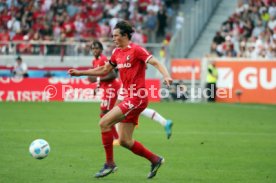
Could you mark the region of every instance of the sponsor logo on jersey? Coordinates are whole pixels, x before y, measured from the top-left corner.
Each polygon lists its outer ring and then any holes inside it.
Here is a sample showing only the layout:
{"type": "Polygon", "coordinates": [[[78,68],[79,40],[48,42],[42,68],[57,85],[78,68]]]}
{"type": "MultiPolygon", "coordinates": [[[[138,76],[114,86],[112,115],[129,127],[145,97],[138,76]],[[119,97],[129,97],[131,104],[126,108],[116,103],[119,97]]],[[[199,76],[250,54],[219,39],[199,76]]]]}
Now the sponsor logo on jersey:
{"type": "Polygon", "coordinates": [[[126,58],[127,61],[130,61],[130,56],[129,54],[126,58]]]}
{"type": "Polygon", "coordinates": [[[120,63],[122,64],[118,64],[117,67],[118,69],[123,68],[129,68],[133,65],[130,63],[120,63]]]}

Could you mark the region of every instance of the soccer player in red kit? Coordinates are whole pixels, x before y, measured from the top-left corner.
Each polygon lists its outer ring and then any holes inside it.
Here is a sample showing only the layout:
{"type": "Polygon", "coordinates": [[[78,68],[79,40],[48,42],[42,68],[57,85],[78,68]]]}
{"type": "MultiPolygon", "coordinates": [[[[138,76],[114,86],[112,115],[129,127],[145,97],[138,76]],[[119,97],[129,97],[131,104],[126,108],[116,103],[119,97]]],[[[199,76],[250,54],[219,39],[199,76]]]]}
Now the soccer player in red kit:
{"type": "Polygon", "coordinates": [[[68,73],[73,76],[82,76],[80,75],[97,76],[104,75],[112,71],[116,67],[118,68],[123,87],[127,94],[123,101],[102,117],[100,121],[100,125],[102,137],[102,141],[105,151],[106,157],[106,161],[103,168],[94,176],[97,178],[104,177],[115,171],[117,168],[113,158],[113,144],[112,146],[113,138],[111,127],[120,121],[119,130],[119,139],[120,145],[128,149],[134,153],[147,159],[151,162],[151,170],[147,177],[149,178],[153,178],[164,161],[165,159],[155,154],[145,147],[139,142],[133,139],[133,132],[138,122],[138,118],[140,114],[148,105],[148,99],[145,84],[145,78],[146,64],[148,63],[154,66],[162,75],[165,83],[169,86],[172,84],[172,80],[166,68],[159,63],[152,55],[142,47],[135,44],[131,43],[131,36],[134,31],[131,25],[125,21],[120,21],[115,26],[113,32],[113,40],[117,48],[114,49],[110,61],[102,67],[100,67],[83,71],[72,69],[68,70],[68,73]]]}
{"type": "MultiPolygon", "coordinates": [[[[115,101],[116,103],[116,98],[118,97],[119,102],[123,101],[123,96],[121,96],[119,90],[121,83],[117,78],[117,74],[113,71],[102,77],[90,76],[88,78],[91,83],[97,83],[97,88],[99,88],[103,91],[101,106],[100,105],[101,112],[100,117],[101,117],[114,107],[115,101]],[[113,96],[108,93],[109,92],[111,88],[114,92],[113,96]]],[[[154,109],[146,108],[145,110],[141,112],[141,116],[142,115],[151,119],[161,124],[164,128],[166,132],[168,140],[170,137],[172,132],[171,127],[172,129],[172,124],[171,120],[167,119],[166,119],[160,114],[156,111],[154,109]]],[[[92,61],[92,67],[95,68],[105,65],[105,64],[108,60],[106,56],[102,54],[103,50],[103,46],[101,42],[96,40],[89,45],[92,51],[94,58],[92,61]]],[[[113,145],[119,145],[118,139],[118,135],[115,127],[112,127],[113,136],[114,138],[113,145]]]]}
{"type": "MultiPolygon", "coordinates": [[[[116,102],[118,95],[118,90],[120,89],[121,83],[117,78],[117,75],[114,70],[106,75],[101,77],[91,76],[88,77],[89,81],[93,83],[97,82],[97,89],[100,89],[102,93],[101,103],[100,107],[101,111],[100,117],[102,117],[109,111],[113,108],[116,102]]],[[[105,63],[109,61],[108,60],[106,56],[102,54],[103,48],[103,47],[102,43],[96,40],[92,42],[91,47],[94,58],[92,61],[92,66],[93,68],[97,68],[105,65],[105,63]]],[[[118,135],[114,125],[112,129],[114,139],[118,139],[118,135]]]]}

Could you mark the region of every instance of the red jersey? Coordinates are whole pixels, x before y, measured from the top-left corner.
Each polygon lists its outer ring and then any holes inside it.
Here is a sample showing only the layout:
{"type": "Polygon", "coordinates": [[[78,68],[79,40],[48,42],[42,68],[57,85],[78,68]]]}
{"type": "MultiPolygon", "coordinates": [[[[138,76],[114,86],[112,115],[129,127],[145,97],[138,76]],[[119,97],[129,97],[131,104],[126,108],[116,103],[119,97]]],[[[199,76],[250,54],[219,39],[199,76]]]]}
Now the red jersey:
{"type": "Polygon", "coordinates": [[[107,61],[108,63],[108,60],[106,56],[102,54],[97,58],[94,58],[92,61],[92,67],[95,68],[102,66],[104,66],[107,61]]]}
{"type": "MultiPolygon", "coordinates": [[[[114,79],[110,81],[104,81],[100,82],[100,88],[104,89],[103,90],[102,97],[101,109],[102,111],[106,111],[111,110],[114,106],[116,102],[118,95],[118,91],[121,85],[121,84],[118,79],[114,79]],[[113,94],[109,92],[114,92],[113,94]]],[[[107,61],[108,61],[107,57],[102,54],[101,54],[98,59],[96,57],[92,62],[93,68],[98,68],[96,67],[104,66],[107,61]]],[[[102,118],[103,114],[103,112],[101,115],[102,118]]]]}
{"type": "Polygon", "coordinates": [[[128,93],[128,97],[130,97],[131,92],[133,92],[134,96],[139,91],[140,95],[144,95],[144,92],[140,92],[139,89],[145,89],[145,80],[146,64],[147,62],[152,56],[149,52],[142,47],[138,45],[132,43],[130,44],[129,44],[127,48],[123,49],[119,48],[115,48],[111,57],[110,63],[114,66],[117,66],[118,69],[120,74],[120,78],[122,82],[124,91],[128,93]],[[132,91],[129,89],[132,88],[132,91]]]}
{"type": "MultiPolygon", "coordinates": [[[[98,59],[96,58],[92,60],[92,67],[95,68],[102,66],[104,66],[107,61],[108,63],[108,60],[106,56],[102,54],[101,54],[98,59]]],[[[108,81],[101,81],[100,83],[100,87],[103,88],[107,87],[108,85],[113,83],[114,82],[118,83],[119,81],[115,79],[114,80],[108,81]]]]}

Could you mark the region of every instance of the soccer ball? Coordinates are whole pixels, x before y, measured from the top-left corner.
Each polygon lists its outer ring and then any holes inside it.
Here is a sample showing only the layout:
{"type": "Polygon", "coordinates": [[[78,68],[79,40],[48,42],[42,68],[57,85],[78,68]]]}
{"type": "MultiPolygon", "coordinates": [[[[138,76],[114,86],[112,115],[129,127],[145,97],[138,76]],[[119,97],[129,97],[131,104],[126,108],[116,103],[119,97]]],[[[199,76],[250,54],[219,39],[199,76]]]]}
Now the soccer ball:
{"type": "Polygon", "coordinates": [[[29,147],[29,151],[32,157],[36,158],[37,159],[42,159],[48,156],[48,155],[50,151],[50,147],[48,143],[48,142],[43,139],[37,139],[33,141],[29,147]]]}

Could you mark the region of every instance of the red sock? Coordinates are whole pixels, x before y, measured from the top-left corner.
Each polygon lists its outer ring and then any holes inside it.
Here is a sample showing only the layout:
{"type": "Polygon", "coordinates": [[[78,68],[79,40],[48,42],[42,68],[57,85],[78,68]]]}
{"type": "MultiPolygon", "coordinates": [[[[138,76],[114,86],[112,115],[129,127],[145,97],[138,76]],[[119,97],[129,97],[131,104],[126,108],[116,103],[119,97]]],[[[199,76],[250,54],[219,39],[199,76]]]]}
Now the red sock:
{"type": "Polygon", "coordinates": [[[108,132],[104,132],[100,133],[102,134],[102,143],[104,147],[106,156],[106,163],[109,164],[114,164],[113,155],[113,135],[112,131],[106,131],[108,132]]]}
{"type": "Polygon", "coordinates": [[[116,129],[116,128],[114,124],[111,129],[113,134],[113,139],[118,139],[119,137],[117,132],[116,129]]]}
{"type": "Polygon", "coordinates": [[[156,163],[158,161],[159,157],[151,152],[151,151],[144,147],[140,142],[137,141],[136,140],[130,150],[134,153],[147,159],[153,163],[156,163]]]}

